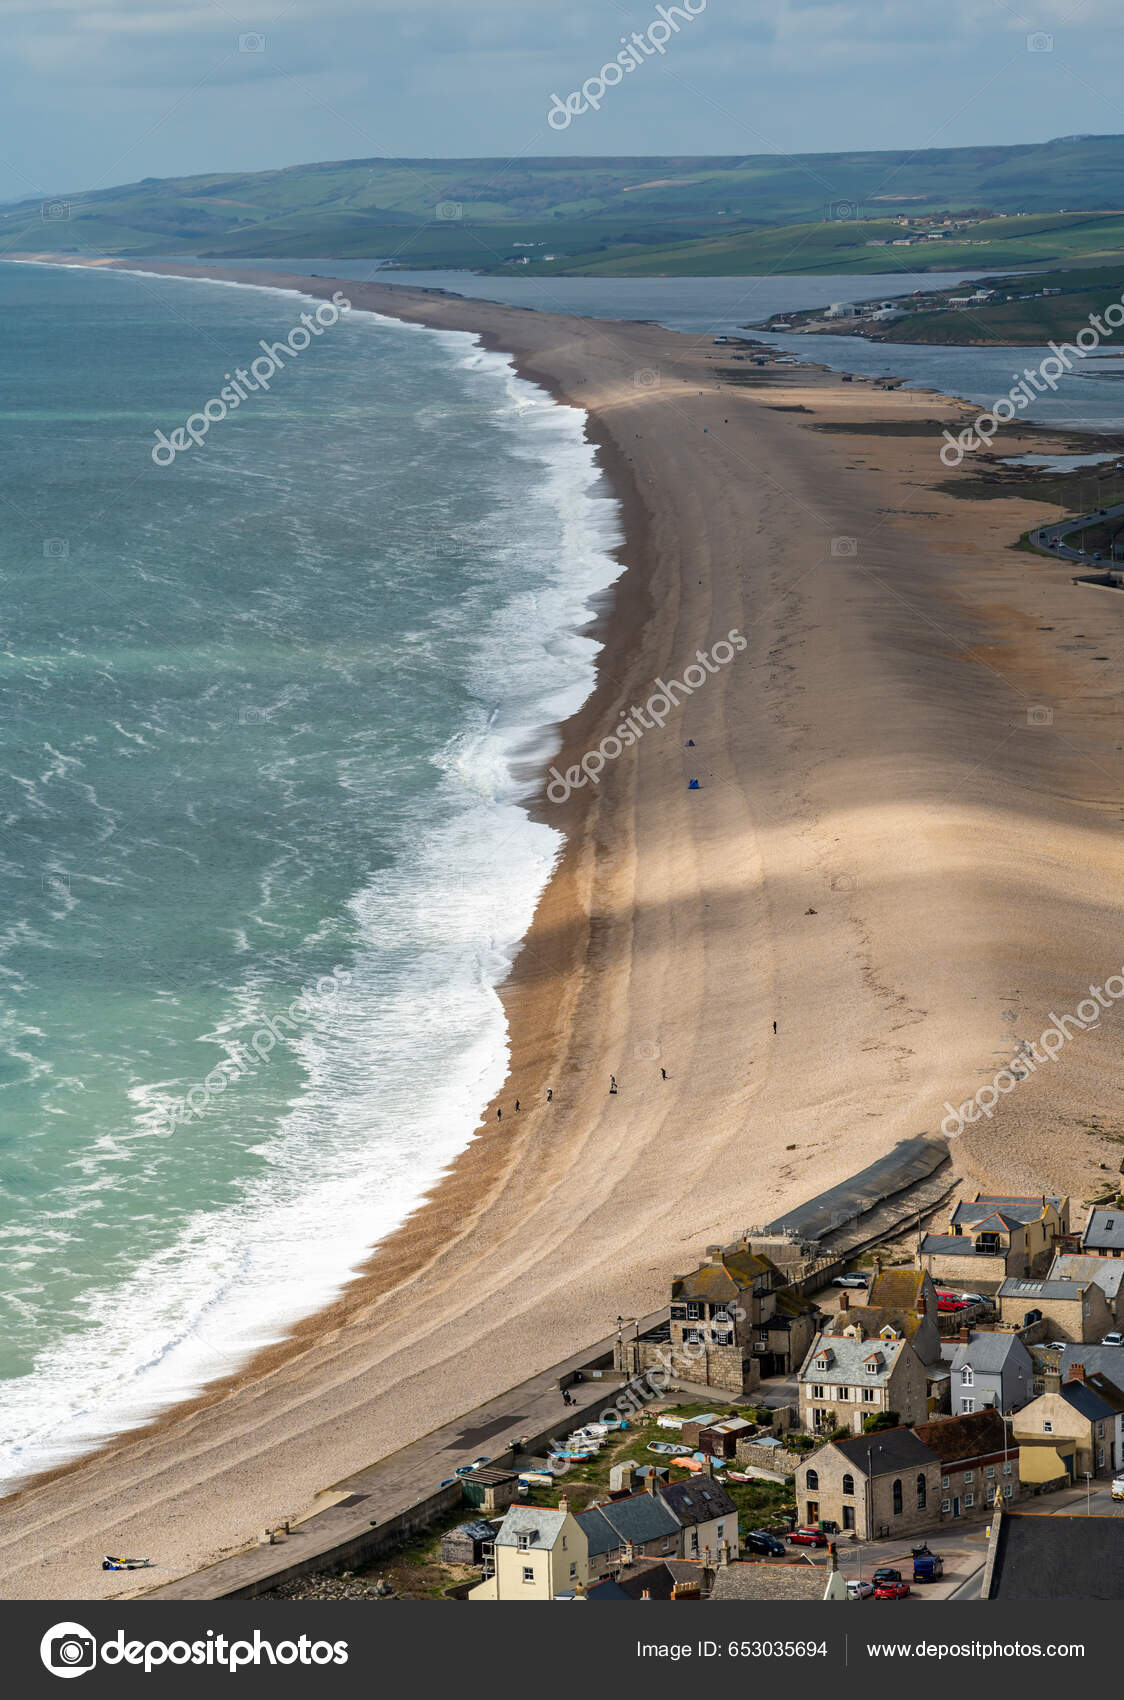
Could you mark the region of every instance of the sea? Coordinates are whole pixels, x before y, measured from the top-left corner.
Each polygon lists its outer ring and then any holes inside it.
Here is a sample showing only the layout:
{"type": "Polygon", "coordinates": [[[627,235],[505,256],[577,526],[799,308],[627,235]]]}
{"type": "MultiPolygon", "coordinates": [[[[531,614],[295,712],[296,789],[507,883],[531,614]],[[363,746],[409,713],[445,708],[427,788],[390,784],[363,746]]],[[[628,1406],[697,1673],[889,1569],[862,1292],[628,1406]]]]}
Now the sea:
{"type": "Polygon", "coordinates": [[[4,719],[0,798],[0,1482],[6,1489],[189,1395],[328,1302],[470,1141],[507,1070],[508,1037],[498,991],[561,847],[559,832],[528,818],[526,764],[553,754],[555,728],[591,691],[597,648],[590,621],[618,574],[620,519],[576,410],[559,406],[465,333],[427,331],[354,310],[280,360],[269,382],[157,465],[151,451],[319,305],[295,292],[11,263],[0,265],[4,719]]]}
{"type": "MultiPolygon", "coordinates": [[[[619,574],[620,515],[577,410],[556,405],[467,333],[424,330],[354,309],[278,361],[264,387],[221,409],[222,389],[321,305],[296,291],[145,275],[0,263],[0,559],[5,697],[0,808],[0,1492],[137,1424],[238,1366],[337,1295],[374,1246],[412,1211],[471,1140],[507,1072],[508,1038],[499,991],[562,845],[558,831],[530,819],[527,773],[553,756],[557,727],[592,691],[598,647],[591,625],[619,574]],[[214,420],[175,454],[159,448],[210,402],[214,420]]],[[[773,313],[920,286],[904,278],[547,279],[395,272],[378,278],[557,311],[653,320],[701,336],[733,333],[773,313]]],[[[771,339],[807,358],[986,402],[1009,389],[1017,351],[900,347],[803,336],[771,339]]],[[[1124,428],[1124,386],[1075,380],[1036,400],[1029,416],[1093,432],[1124,428]]],[[[372,262],[269,260],[266,269],[367,279],[372,262]]],[[[1017,350],[1019,368],[1047,351],[1017,350]]]]}

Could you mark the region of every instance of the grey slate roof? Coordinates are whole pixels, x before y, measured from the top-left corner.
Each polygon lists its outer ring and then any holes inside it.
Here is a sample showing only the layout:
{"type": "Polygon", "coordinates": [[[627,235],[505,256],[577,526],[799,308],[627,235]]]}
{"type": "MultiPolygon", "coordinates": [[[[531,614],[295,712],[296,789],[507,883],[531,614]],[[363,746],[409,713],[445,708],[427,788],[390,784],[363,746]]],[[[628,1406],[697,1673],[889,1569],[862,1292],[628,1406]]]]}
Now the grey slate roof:
{"type": "Polygon", "coordinates": [[[1079,1281],[1083,1284],[1095,1283],[1114,1306],[1124,1280],[1124,1259],[1107,1258],[1090,1255],[1059,1253],[1055,1257],[1048,1274],[1049,1280],[1066,1279],[1079,1281]]]}
{"type": "Polygon", "coordinates": [[[1004,1513],[999,1522],[989,1598],[1051,1601],[1088,1599],[1118,1602],[1124,1597],[1124,1519],[1061,1514],[1047,1515],[1004,1513]]]}
{"type": "Polygon", "coordinates": [[[737,1510],[735,1503],[722,1485],[712,1478],[703,1475],[693,1479],[673,1483],[661,1490],[660,1496],[682,1527],[689,1527],[725,1516],[736,1516],[737,1510]]]}
{"type": "Polygon", "coordinates": [[[1029,1354],[1017,1335],[1009,1333],[982,1332],[973,1336],[969,1342],[956,1344],[951,1360],[951,1368],[954,1374],[968,1365],[977,1373],[1001,1373],[1012,1353],[1021,1348],[1022,1353],[1029,1361],[1029,1354]]]}
{"type": "Polygon", "coordinates": [[[577,1520],[586,1532],[591,1556],[614,1550],[628,1542],[637,1545],[679,1533],[679,1524],[660,1496],[645,1491],[597,1506],[578,1514],[577,1520]]]}
{"type": "Polygon", "coordinates": [[[1059,1196],[1045,1195],[1033,1197],[998,1195],[981,1195],[973,1203],[973,1208],[978,1209],[985,1206],[1001,1210],[1003,1214],[1021,1223],[1039,1220],[1046,1205],[1052,1205],[1060,1212],[1064,1200],[1059,1196]]]}
{"type": "Polygon", "coordinates": [[[530,1534],[532,1548],[536,1550],[550,1550],[559,1538],[567,1514],[553,1509],[526,1506],[513,1506],[507,1511],[502,1525],[496,1536],[496,1546],[519,1547],[519,1535],[530,1534]]]}
{"type": "Polygon", "coordinates": [[[1060,1355],[1060,1369],[1063,1381],[1071,1365],[1075,1363],[1083,1364],[1087,1374],[1100,1374],[1124,1392],[1124,1347],[1103,1347],[1095,1345],[1073,1344],[1067,1346],[1060,1355]]]}
{"type": "MultiPolygon", "coordinates": [[[[843,1454],[854,1469],[865,1477],[869,1473],[875,1477],[909,1469],[919,1469],[938,1460],[935,1452],[917,1437],[913,1430],[901,1426],[828,1444],[843,1454]]],[[[813,1453],[807,1461],[813,1465],[818,1454],[813,1453]]]]}
{"type": "Polygon", "coordinates": [[[1124,1210],[1099,1207],[1092,1210],[1082,1236],[1082,1243],[1089,1250],[1124,1250],[1124,1210]]]}
{"type": "Polygon", "coordinates": [[[1081,1382],[1062,1383],[1061,1395],[1069,1405],[1088,1420],[1093,1421],[1104,1420],[1114,1416],[1113,1407],[1092,1388],[1081,1382]]]}
{"type": "Polygon", "coordinates": [[[908,1345],[904,1339],[886,1340],[878,1338],[860,1340],[823,1334],[816,1337],[801,1373],[802,1381],[834,1386],[878,1386],[884,1384],[908,1345]],[[815,1361],[820,1351],[826,1348],[831,1360],[827,1370],[816,1367],[815,1361]],[[880,1355],[882,1360],[874,1374],[865,1367],[872,1355],[880,1355]]]}
{"type": "Polygon", "coordinates": [[[968,1259],[994,1254],[978,1252],[970,1237],[947,1234],[926,1234],[922,1240],[920,1249],[922,1253],[934,1253],[942,1255],[962,1256],[968,1259]]]}
{"type": "Polygon", "coordinates": [[[999,1298],[1051,1299],[1061,1301],[1077,1302],[1084,1288],[1091,1283],[1071,1280],[1008,1278],[999,1287],[999,1298]]]}

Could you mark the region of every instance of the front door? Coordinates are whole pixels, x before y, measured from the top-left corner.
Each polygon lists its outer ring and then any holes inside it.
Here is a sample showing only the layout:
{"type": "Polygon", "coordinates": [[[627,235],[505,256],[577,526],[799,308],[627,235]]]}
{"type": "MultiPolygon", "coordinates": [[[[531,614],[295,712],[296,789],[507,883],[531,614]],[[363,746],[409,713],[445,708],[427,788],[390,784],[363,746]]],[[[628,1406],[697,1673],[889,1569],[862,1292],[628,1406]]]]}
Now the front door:
{"type": "Polygon", "coordinates": [[[954,1518],[958,1518],[961,1513],[961,1500],[959,1496],[954,1496],[952,1502],[952,1514],[954,1518]]]}
{"type": "Polygon", "coordinates": [[[807,1503],[807,1525],[815,1525],[819,1520],[819,1508],[818,1501],[809,1500],[807,1503]]]}

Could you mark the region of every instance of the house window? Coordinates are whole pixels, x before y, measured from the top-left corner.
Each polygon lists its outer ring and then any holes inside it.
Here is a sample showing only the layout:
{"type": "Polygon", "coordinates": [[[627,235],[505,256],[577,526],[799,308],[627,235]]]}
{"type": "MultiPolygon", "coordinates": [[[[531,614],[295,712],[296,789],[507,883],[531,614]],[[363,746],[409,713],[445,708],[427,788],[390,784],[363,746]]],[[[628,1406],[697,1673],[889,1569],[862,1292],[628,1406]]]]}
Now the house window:
{"type": "Polygon", "coordinates": [[[941,1482],[941,1486],[944,1491],[950,1488],[950,1479],[947,1475],[942,1477],[941,1482]]]}
{"type": "Polygon", "coordinates": [[[1043,1432],[1047,1434],[1052,1434],[1053,1430],[1052,1420],[1043,1420],[1043,1432]]]}
{"type": "Polygon", "coordinates": [[[966,1493],[964,1502],[966,1507],[974,1507],[974,1493],[966,1493]]]}
{"type": "Polygon", "coordinates": [[[1003,1474],[1009,1477],[1012,1473],[1012,1461],[1006,1461],[1003,1465],[1003,1474]]]}
{"type": "Polygon", "coordinates": [[[813,1492],[818,1491],[819,1487],[818,1471],[809,1468],[806,1475],[806,1489],[813,1492]]]}
{"type": "Polygon", "coordinates": [[[519,1549],[526,1550],[530,1545],[531,1538],[529,1533],[523,1532],[519,1532],[517,1538],[517,1542],[519,1549]]]}
{"type": "Polygon", "coordinates": [[[947,1513],[950,1509],[950,1500],[947,1498],[942,1499],[940,1508],[942,1513],[947,1513]]]}
{"type": "Polygon", "coordinates": [[[679,1304],[670,1306],[670,1315],[672,1320],[685,1320],[687,1316],[687,1306],[679,1304]]]}
{"type": "Polygon", "coordinates": [[[974,1412],[975,1408],[975,1403],[973,1399],[961,1399],[961,1412],[964,1414],[970,1414],[974,1412]]]}
{"type": "Polygon", "coordinates": [[[690,1320],[700,1320],[700,1305],[696,1302],[690,1302],[687,1306],[687,1318],[690,1320]]]}
{"type": "Polygon", "coordinates": [[[863,1403],[874,1404],[878,1403],[879,1395],[879,1390],[871,1388],[863,1388],[862,1393],[863,1403]]]}
{"type": "Polygon", "coordinates": [[[571,1563],[569,1569],[569,1575],[571,1580],[577,1577],[577,1564],[576,1561],[571,1563]]]}
{"type": "Polygon", "coordinates": [[[925,1509],[927,1498],[927,1485],[926,1478],[923,1472],[919,1472],[916,1479],[917,1497],[917,1505],[919,1510],[925,1509]]]}
{"type": "Polygon", "coordinates": [[[813,1385],[811,1391],[813,1399],[822,1400],[826,1397],[823,1385],[813,1385]]]}
{"type": "Polygon", "coordinates": [[[1004,1483],[1002,1490],[1003,1496],[1008,1499],[1012,1497],[1013,1491],[1013,1486],[1009,1483],[1004,1483]]]}
{"type": "Polygon", "coordinates": [[[986,1474],[989,1479],[994,1479],[995,1475],[995,1467],[990,1465],[986,1469],[986,1474]]]}
{"type": "Polygon", "coordinates": [[[848,1473],[843,1476],[842,1481],[842,1494],[845,1496],[853,1496],[855,1492],[854,1480],[853,1475],[848,1473]]]}
{"type": "Polygon", "coordinates": [[[522,1579],[525,1585],[534,1583],[534,1568],[531,1566],[524,1566],[522,1570],[522,1579]]]}
{"type": "Polygon", "coordinates": [[[962,1373],[962,1384],[966,1387],[974,1385],[974,1377],[973,1372],[970,1366],[964,1366],[962,1373]]]}
{"type": "Polygon", "coordinates": [[[1104,1468],[1105,1452],[1103,1447],[1099,1447],[1097,1451],[1097,1462],[1098,1468],[1104,1468]]]}
{"type": "Polygon", "coordinates": [[[732,1335],[730,1331],[726,1330],[714,1330],[713,1337],[715,1344],[719,1346],[729,1346],[732,1342],[732,1335]]]}
{"type": "Polygon", "coordinates": [[[965,1484],[972,1484],[974,1481],[974,1471],[966,1471],[964,1477],[965,1484]]]}
{"type": "Polygon", "coordinates": [[[903,1506],[903,1496],[902,1483],[900,1479],[895,1479],[893,1483],[892,1490],[893,1514],[898,1517],[902,1514],[903,1506]]]}
{"type": "Polygon", "coordinates": [[[866,1366],[866,1373],[869,1375],[878,1375],[879,1365],[873,1362],[869,1362],[866,1366]]]}
{"type": "Polygon", "coordinates": [[[686,1343],[702,1343],[702,1331],[696,1327],[695,1329],[686,1329],[684,1332],[684,1338],[686,1343]]]}

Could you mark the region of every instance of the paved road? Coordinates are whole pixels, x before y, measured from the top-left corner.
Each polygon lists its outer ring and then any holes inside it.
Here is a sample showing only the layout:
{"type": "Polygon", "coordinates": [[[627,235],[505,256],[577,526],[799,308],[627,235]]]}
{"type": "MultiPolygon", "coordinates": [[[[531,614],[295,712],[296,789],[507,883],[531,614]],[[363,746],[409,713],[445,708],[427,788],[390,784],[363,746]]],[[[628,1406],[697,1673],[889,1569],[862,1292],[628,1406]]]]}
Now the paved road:
{"type": "Polygon", "coordinates": [[[1104,510],[1067,519],[1029,532],[1029,539],[1032,544],[1047,551],[1057,558],[1087,564],[1109,566],[1109,562],[1098,562],[1093,555],[1062,541],[1069,534],[1087,526],[1098,518],[1113,518],[1124,515],[1124,502],[1104,510]]]}

